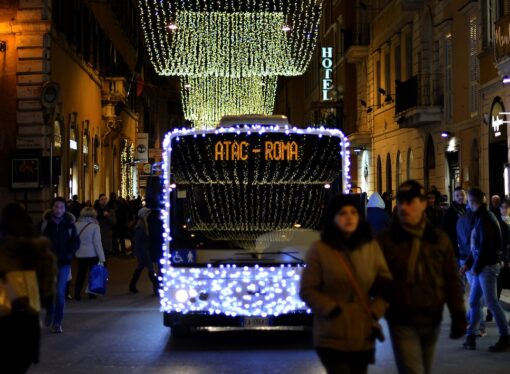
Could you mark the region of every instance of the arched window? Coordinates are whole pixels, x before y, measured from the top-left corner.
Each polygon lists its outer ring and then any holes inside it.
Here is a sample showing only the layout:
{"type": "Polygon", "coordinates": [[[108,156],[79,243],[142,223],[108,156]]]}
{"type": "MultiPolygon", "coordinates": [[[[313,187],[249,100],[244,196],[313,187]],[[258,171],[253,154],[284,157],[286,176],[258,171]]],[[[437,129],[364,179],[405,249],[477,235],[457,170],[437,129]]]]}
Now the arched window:
{"type": "Polygon", "coordinates": [[[471,168],[470,185],[473,186],[479,186],[480,184],[480,171],[479,166],[479,146],[477,140],[478,139],[473,139],[471,150],[471,168]]]}
{"type": "Polygon", "coordinates": [[[413,153],[411,149],[412,148],[409,148],[407,154],[407,176],[406,176],[408,180],[411,179],[413,179],[412,167],[413,163],[413,153]]]}
{"type": "Polygon", "coordinates": [[[386,159],[386,192],[392,193],[392,177],[391,158],[390,153],[388,153],[386,159]]]}
{"type": "Polygon", "coordinates": [[[377,159],[377,191],[380,193],[378,194],[382,194],[382,164],[380,154],[377,159]]]}
{"type": "Polygon", "coordinates": [[[431,179],[435,178],[435,149],[432,137],[429,133],[427,140],[425,151],[424,175],[424,186],[427,191],[431,188],[430,183],[431,179]]]}
{"type": "Polygon", "coordinates": [[[397,152],[396,163],[396,189],[402,182],[402,164],[401,155],[400,151],[397,152]]]}

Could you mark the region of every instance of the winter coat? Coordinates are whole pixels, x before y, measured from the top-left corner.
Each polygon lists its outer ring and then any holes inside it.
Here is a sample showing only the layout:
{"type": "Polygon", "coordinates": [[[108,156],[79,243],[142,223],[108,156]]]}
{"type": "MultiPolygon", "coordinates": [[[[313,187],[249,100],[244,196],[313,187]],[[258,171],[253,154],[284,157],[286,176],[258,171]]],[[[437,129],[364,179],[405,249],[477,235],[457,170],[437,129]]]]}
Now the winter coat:
{"type": "Polygon", "coordinates": [[[447,235],[442,231],[435,228],[427,221],[421,241],[419,255],[417,261],[417,279],[413,282],[407,281],[408,266],[413,238],[411,234],[405,230],[396,217],[389,230],[382,233],[378,238],[379,243],[383,251],[390,270],[393,276],[394,287],[386,317],[389,323],[419,327],[429,327],[436,326],[441,322],[444,304],[448,305],[452,319],[452,323],[465,323],[465,312],[463,296],[453,247],[447,235]]]}
{"type": "Polygon", "coordinates": [[[97,220],[91,217],[80,217],[76,225],[77,230],[80,235],[80,246],[75,255],[78,258],[85,258],[98,257],[100,262],[105,262],[105,257],[101,240],[100,228],[97,222],[97,220]]]}
{"type": "Polygon", "coordinates": [[[41,224],[41,231],[43,235],[50,239],[51,245],[51,249],[57,259],[57,263],[59,267],[66,265],[70,265],[74,254],[80,245],[80,240],[76,229],[74,216],[71,213],[65,212],[62,221],[58,224],[53,221],[51,210],[44,213],[43,220],[41,224]]]}
{"type": "MultiPolygon", "coordinates": [[[[50,250],[50,242],[45,238],[16,238],[8,236],[0,240],[0,276],[12,271],[27,270],[34,270],[37,276],[40,298],[43,305],[52,300],[55,294],[56,276],[57,270],[55,257],[50,250]]],[[[4,367],[8,367],[10,360],[23,361],[27,364],[39,362],[40,330],[39,314],[22,311],[14,311],[8,315],[0,318],[0,360],[4,367]]]]}
{"type": "Polygon", "coordinates": [[[463,216],[466,212],[466,205],[462,204],[458,204],[457,202],[453,202],[448,208],[443,216],[441,224],[441,229],[447,233],[454,247],[455,252],[457,257],[459,257],[459,249],[457,235],[457,224],[459,217],[463,216]]]}
{"type": "Polygon", "coordinates": [[[112,246],[113,231],[117,223],[115,210],[111,209],[107,206],[102,208],[100,204],[95,204],[94,208],[96,209],[97,213],[97,220],[99,224],[103,249],[105,252],[110,253],[112,250],[113,244],[112,246]],[[109,213],[105,217],[105,212],[109,213]]]}
{"type": "MultiPolygon", "coordinates": [[[[300,296],[312,310],[314,317],[313,340],[316,347],[332,349],[349,352],[365,351],[374,349],[373,318],[367,313],[359,299],[338,257],[340,250],[333,247],[322,241],[317,241],[308,252],[306,258],[306,266],[303,270],[301,279],[300,296]],[[330,314],[336,307],[341,307],[341,312],[332,318],[330,314]]],[[[368,295],[376,280],[380,278],[392,279],[387,264],[376,240],[372,240],[363,244],[349,252],[360,287],[368,295]]],[[[374,316],[381,317],[384,313],[387,304],[381,297],[374,297],[370,303],[370,308],[374,316]]]]}
{"type": "Polygon", "coordinates": [[[480,274],[484,266],[496,264],[501,261],[502,251],[502,236],[499,224],[495,215],[487,209],[486,205],[482,204],[474,213],[474,223],[473,232],[471,236],[471,250],[466,263],[468,269],[473,269],[475,274],[480,274]]]}
{"type": "Polygon", "coordinates": [[[391,222],[390,216],[385,208],[385,202],[377,192],[374,192],[370,197],[367,204],[367,215],[366,220],[372,228],[373,232],[377,234],[390,226],[391,222]]]}
{"type": "Polygon", "coordinates": [[[146,218],[138,218],[137,224],[134,229],[134,240],[133,247],[135,256],[136,255],[138,262],[137,268],[141,269],[142,268],[147,267],[148,269],[152,269],[152,262],[150,256],[150,240],[146,218]]]}

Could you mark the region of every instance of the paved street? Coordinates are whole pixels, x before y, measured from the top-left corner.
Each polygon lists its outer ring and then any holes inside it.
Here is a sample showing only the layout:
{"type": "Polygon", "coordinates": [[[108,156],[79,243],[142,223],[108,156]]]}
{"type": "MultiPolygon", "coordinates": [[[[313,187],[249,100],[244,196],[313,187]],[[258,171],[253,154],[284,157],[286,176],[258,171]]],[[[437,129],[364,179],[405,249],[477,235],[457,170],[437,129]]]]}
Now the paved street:
{"type": "MultiPolygon", "coordinates": [[[[301,332],[202,332],[176,343],[171,339],[171,330],[163,326],[158,300],[150,295],[150,286],[145,274],[139,286],[140,293],[136,295],[127,293],[127,283],[136,262],[131,259],[114,259],[110,261],[111,279],[107,296],[97,300],[70,301],[66,307],[63,334],[52,334],[44,330],[41,363],[33,367],[30,373],[84,373],[88,374],[103,373],[138,373],[149,374],[172,373],[194,374],[211,373],[291,373],[295,374],[324,373],[310,343],[310,336],[301,332]]],[[[448,326],[444,323],[438,350],[435,373],[469,374],[510,373],[510,353],[488,353],[487,348],[498,338],[494,323],[489,323],[489,336],[478,340],[478,350],[468,352],[461,348],[462,341],[447,340],[448,326]]],[[[377,365],[370,368],[369,373],[386,374],[396,373],[390,343],[386,342],[378,347],[377,365]]]]}

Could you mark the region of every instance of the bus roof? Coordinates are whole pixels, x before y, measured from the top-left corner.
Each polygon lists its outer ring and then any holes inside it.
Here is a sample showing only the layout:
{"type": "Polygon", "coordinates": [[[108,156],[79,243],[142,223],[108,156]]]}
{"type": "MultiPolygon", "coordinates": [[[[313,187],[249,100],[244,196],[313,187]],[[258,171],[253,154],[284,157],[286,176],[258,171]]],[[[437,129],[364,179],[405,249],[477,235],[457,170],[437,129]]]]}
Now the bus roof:
{"type": "Polygon", "coordinates": [[[240,116],[236,115],[228,115],[222,117],[219,124],[219,127],[231,127],[237,125],[276,125],[280,127],[289,126],[288,118],[283,115],[244,115],[240,116]]]}

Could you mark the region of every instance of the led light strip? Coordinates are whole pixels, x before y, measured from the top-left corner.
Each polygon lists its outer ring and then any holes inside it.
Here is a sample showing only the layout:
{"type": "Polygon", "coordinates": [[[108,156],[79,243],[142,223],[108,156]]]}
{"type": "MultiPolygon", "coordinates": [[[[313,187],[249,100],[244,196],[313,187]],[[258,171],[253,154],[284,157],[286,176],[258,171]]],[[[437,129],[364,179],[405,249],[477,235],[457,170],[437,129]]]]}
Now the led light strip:
{"type": "Polygon", "coordinates": [[[306,306],[299,298],[298,293],[301,269],[299,265],[283,265],[275,267],[247,267],[239,268],[234,264],[221,265],[217,267],[209,266],[202,268],[180,268],[171,266],[170,244],[172,240],[170,229],[170,193],[173,189],[170,185],[172,152],[172,141],[189,136],[193,137],[234,133],[252,135],[268,133],[298,134],[305,136],[325,136],[338,137],[340,141],[343,178],[342,179],[342,190],[346,193],[350,190],[349,161],[348,140],[341,131],[336,129],[316,128],[302,129],[276,126],[245,125],[236,127],[222,128],[213,130],[177,129],[166,135],[164,140],[163,167],[164,186],[162,195],[164,208],[160,211],[163,224],[163,257],[160,261],[162,268],[162,274],[160,294],[162,311],[187,313],[200,311],[212,314],[223,314],[231,316],[272,316],[305,310],[306,306]]]}

